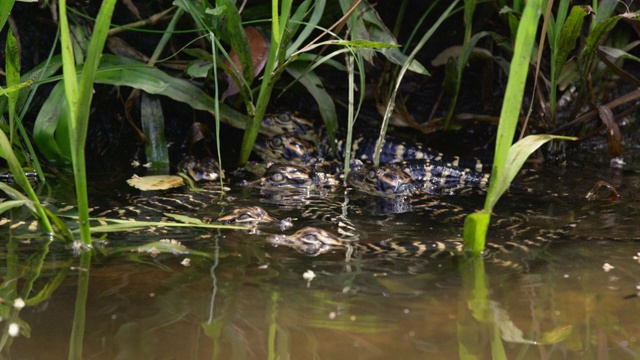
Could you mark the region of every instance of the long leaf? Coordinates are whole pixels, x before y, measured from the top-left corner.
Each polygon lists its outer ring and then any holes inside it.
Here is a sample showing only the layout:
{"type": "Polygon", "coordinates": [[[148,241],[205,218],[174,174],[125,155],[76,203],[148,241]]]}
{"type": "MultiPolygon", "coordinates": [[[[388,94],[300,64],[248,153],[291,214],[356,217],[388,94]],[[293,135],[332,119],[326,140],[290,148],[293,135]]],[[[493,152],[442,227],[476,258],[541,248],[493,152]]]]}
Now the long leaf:
{"type": "MultiPolygon", "coordinates": [[[[288,58],[292,56],[292,54],[298,50],[302,44],[316,28],[322,17],[326,3],[326,0],[315,0],[313,7],[313,11],[308,21],[306,22],[304,27],[296,39],[287,49],[286,57],[288,58]]],[[[292,17],[291,22],[297,22],[302,21],[306,14],[304,14],[308,8],[311,0],[305,0],[298,8],[292,17]]]]}
{"type": "Polygon", "coordinates": [[[0,1],[0,30],[2,30],[14,5],[15,1],[16,0],[2,0],[4,1],[0,1]]]}
{"type": "Polygon", "coordinates": [[[29,203],[31,201],[27,200],[10,200],[6,201],[0,202],[0,213],[3,213],[9,210],[14,208],[23,206],[29,203]]]}
{"type": "MultiPolygon", "coordinates": [[[[102,57],[101,66],[96,75],[95,82],[117,86],[127,86],[141,89],[148,93],[166,96],[174,100],[185,103],[195,109],[207,111],[215,115],[215,108],[216,102],[201,89],[185,80],[173,77],[158,69],[130,59],[104,54],[102,57]]],[[[41,108],[34,126],[34,140],[47,159],[65,162],[70,162],[70,150],[67,139],[68,135],[65,126],[59,125],[59,121],[67,121],[65,111],[65,99],[61,83],[56,85],[41,108]]],[[[226,123],[237,128],[244,129],[248,117],[223,104],[219,104],[221,119],[226,123]]]]}
{"type": "Polygon", "coordinates": [[[235,52],[239,59],[242,67],[242,75],[248,84],[252,82],[254,77],[252,55],[247,37],[242,25],[242,20],[238,11],[235,5],[235,1],[227,0],[223,1],[226,19],[225,30],[229,36],[231,47],[235,52]]]}
{"type": "Polygon", "coordinates": [[[297,62],[291,64],[287,67],[287,71],[301,83],[314,98],[317,103],[322,118],[325,124],[330,141],[332,143],[338,128],[337,115],[335,105],[331,96],[325,89],[320,78],[312,71],[307,69],[305,63],[297,62]]]}
{"type": "Polygon", "coordinates": [[[582,6],[574,6],[571,11],[569,16],[563,26],[559,36],[555,59],[553,59],[554,63],[554,77],[557,79],[567,58],[569,53],[576,47],[576,41],[581,31],[584,18],[588,13],[582,6]]]}
{"type": "Polygon", "coordinates": [[[146,137],[145,146],[145,153],[148,162],[151,162],[155,174],[167,174],[169,170],[169,155],[168,148],[165,136],[164,118],[160,100],[154,95],[143,93],[141,103],[141,119],[142,129],[146,137]]]}

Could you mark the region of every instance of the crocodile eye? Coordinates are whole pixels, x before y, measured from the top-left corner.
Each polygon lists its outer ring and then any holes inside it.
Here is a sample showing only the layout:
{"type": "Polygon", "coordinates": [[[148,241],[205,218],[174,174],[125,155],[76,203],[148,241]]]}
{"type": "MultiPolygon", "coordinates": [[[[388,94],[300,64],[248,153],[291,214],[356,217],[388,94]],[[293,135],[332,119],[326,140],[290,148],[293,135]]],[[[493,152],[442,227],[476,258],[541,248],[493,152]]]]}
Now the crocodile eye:
{"type": "Polygon", "coordinates": [[[281,173],[276,173],[271,176],[271,180],[277,183],[283,182],[285,178],[284,177],[281,173]]]}
{"type": "Polygon", "coordinates": [[[243,221],[249,220],[253,218],[252,217],[249,213],[241,213],[243,214],[239,215],[238,220],[243,221]]]}
{"type": "Polygon", "coordinates": [[[306,242],[309,243],[313,243],[318,242],[318,240],[316,236],[312,234],[307,234],[309,235],[305,235],[302,239],[306,242]]]}
{"type": "Polygon", "coordinates": [[[368,180],[375,180],[377,176],[377,175],[375,170],[370,170],[367,175],[368,176],[366,176],[368,180]]]}
{"type": "Polygon", "coordinates": [[[290,122],[291,120],[291,118],[288,113],[282,113],[277,116],[277,120],[281,123],[285,124],[290,122]]]}
{"type": "Polygon", "coordinates": [[[283,143],[282,139],[279,137],[275,137],[271,139],[270,143],[272,147],[277,148],[282,147],[283,143]]]}

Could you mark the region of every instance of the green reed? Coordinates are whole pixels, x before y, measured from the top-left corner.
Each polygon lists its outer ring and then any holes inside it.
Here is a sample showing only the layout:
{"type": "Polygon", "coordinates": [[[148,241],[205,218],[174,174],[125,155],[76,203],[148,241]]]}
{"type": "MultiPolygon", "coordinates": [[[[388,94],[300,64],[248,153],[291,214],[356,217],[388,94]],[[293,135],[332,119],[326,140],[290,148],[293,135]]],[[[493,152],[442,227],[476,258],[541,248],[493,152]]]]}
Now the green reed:
{"type": "Polygon", "coordinates": [[[13,149],[13,144],[19,144],[19,141],[14,137],[16,117],[16,104],[18,100],[18,92],[20,89],[20,63],[17,42],[10,29],[7,33],[7,40],[5,53],[6,59],[6,69],[7,89],[0,89],[0,93],[8,97],[9,121],[8,138],[4,129],[0,132],[0,147],[2,150],[2,155],[6,160],[16,182],[23,190],[27,194],[29,201],[24,198],[7,186],[3,186],[4,192],[18,202],[12,204],[17,206],[21,200],[38,218],[43,231],[53,235],[53,229],[42,205],[41,205],[37,195],[29,182],[13,149]]]}
{"type": "Polygon", "coordinates": [[[279,63],[281,63],[285,55],[288,35],[287,36],[288,26],[292,4],[292,0],[272,0],[271,5],[271,42],[266,64],[264,70],[264,75],[259,90],[254,113],[246,127],[241,148],[239,163],[243,166],[248,160],[258,133],[260,125],[264,116],[271,97],[271,93],[275,84],[279,76],[275,71],[279,63]]]}
{"type": "Polygon", "coordinates": [[[60,0],[59,5],[60,35],[64,88],[67,103],[68,129],[72,164],[74,175],[78,208],[81,241],[85,244],[91,244],[91,236],[89,220],[88,199],[85,162],[85,149],[94,81],[106,39],[116,1],[112,0],[104,0],[98,14],[89,46],[82,70],[78,87],[77,69],[74,56],[80,56],[80,54],[74,54],[70,33],[70,27],[67,16],[66,0],[60,0]]]}
{"type": "Polygon", "coordinates": [[[535,135],[529,136],[512,145],[524,95],[526,81],[536,37],[542,6],[542,0],[532,0],[527,3],[519,23],[515,44],[513,58],[510,65],[510,72],[502,107],[498,129],[491,179],[483,209],[470,215],[465,219],[464,232],[464,249],[476,256],[484,250],[486,236],[492,211],[498,200],[509,187],[511,183],[530,154],[543,144],[552,139],[571,139],[566,137],[559,137],[548,135],[535,135]]]}

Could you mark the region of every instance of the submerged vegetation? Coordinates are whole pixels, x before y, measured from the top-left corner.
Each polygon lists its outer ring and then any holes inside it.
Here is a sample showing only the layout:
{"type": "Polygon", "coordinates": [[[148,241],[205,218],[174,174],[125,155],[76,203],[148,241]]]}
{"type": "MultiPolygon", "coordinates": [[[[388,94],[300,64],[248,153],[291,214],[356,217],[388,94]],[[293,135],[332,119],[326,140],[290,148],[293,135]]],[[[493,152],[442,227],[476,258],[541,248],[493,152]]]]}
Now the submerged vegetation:
{"type": "MultiPolygon", "coordinates": [[[[94,4],[51,0],[38,3],[5,1],[0,4],[0,35],[4,43],[4,80],[0,89],[0,156],[5,159],[16,188],[0,182],[0,189],[11,199],[0,203],[0,212],[27,207],[47,235],[83,250],[92,248],[96,234],[151,226],[217,228],[225,227],[173,214],[167,223],[113,220],[111,225],[91,226],[86,163],[102,161],[87,156],[88,148],[119,136],[118,130],[108,134],[96,129],[113,129],[112,125],[98,123],[102,112],[123,114],[138,144],[125,150],[132,159],[139,143],[144,145],[143,163],[150,163],[150,173],[165,174],[177,164],[166,144],[180,140],[191,149],[203,144],[207,155],[214,154],[227,170],[248,163],[265,115],[283,108],[308,109],[319,116],[331,148],[342,135],[349,150],[358,128],[376,128],[377,140],[372,163],[376,165],[390,124],[427,135],[435,132],[462,131],[473,122],[489,119],[496,125],[492,175],[483,210],[466,218],[464,233],[465,248],[472,255],[463,276],[469,304],[487,303],[483,265],[477,255],[482,252],[491,214],[501,196],[509,187],[527,158],[546,142],[590,138],[606,130],[612,167],[624,164],[620,119],[639,107],[640,90],[624,93],[623,82],[638,87],[640,80],[623,66],[640,60],[634,55],[638,27],[633,5],[613,0],[592,1],[590,5],[576,5],[568,0],[418,2],[405,0],[398,6],[386,4],[373,5],[365,0],[262,1],[255,5],[229,0],[203,1],[183,0],[154,2],[139,9],[134,2],[107,0],[94,4]],[[10,17],[36,9],[50,9],[56,35],[49,38],[46,58],[25,68],[25,55],[43,44],[19,43],[22,20],[10,17]],[[48,184],[51,172],[73,178],[78,217],[64,217],[44,205],[38,187],[48,184]],[[429,94],[430,115],[418,120],[411,115],[412,93],[406,90],[428,80],[442,89],[429,94]],[[500,80],[472,91],[463,84],[477,84],[472,77],[481,72],[500,80]],[[471,116],[460,103],[476,97],[487,102],[471,116]],[[200,119],[176,125],[169,106],[200,119]],[[122,101],[114,111],[111,104],[96,104],[96,92],[122,101]],[[607,84],[614,78],[620,89],[610,94],[607,84]],[[369,121],[376,110],[381,121],[369,121]],[[373,102],[366,92],[375,87],[373,102]],[[114,19],[138,19],[127,24],[114,19]],[[38,179],[26,177],[34,169],[38,179]],[[435,72],[439,82],[428,79],[435,72]],[[205,129],[214,126],[213,135],[205,129]],[[190,136],[171,137],[173,133],[190,136]]],[[[88,278],[88,274],[80,276],[70,358],[81,358],[88,278]]],[[[60,284],[61,271],[39,294],[31,295],[31,279],[19,297],[16,292],[5,299],[23,299],[29,307],[38,304],[60,284]]],[[[177,244],[157,242],[148,246],[162,253],[187,252],[177,244]]],[[[548,334],[550,344],[564,339],[570,330],[561,327],[548,334]]],[[[469,306],[479,322],[488,323],[493,316],[469,306]]],[[[90,269],[92,250],[82,252],[80,267],[90,269]]],[[[347,150],[342,165],[346,176],[353,155],[347,150]]],[[[505,353],[499,342],[492,342],[495,358],[505,353]]],[[[2,318],[17,317],[17,309],[3,309],[2,318]]],[[[43,259],[32,270],[37,279],[43,259]]],[[[110,153],[101,148],[90,154],[110,153]]],[[[193,252],[208,259],[211,254],[193,252]]],[[[494,139],[479,139],[484,145],[494,139]]],[[[7,248],[18,246],[12,239],[7,248]]],[[[16,271],[14,262],[6,267],[16,271]]],[[[4,336],[0,348],[9,340],[4,336]]]]}

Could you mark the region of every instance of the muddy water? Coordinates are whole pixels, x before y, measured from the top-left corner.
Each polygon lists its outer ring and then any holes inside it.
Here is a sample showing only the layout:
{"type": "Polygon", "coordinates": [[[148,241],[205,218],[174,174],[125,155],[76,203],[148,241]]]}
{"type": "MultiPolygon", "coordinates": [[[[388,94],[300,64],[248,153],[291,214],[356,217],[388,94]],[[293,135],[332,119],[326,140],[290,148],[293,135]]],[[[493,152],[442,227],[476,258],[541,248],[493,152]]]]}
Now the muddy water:
{"type": "MultiPolygon", "coordinates": [[[[527,183],[539,190],[536,196],[510,195],[501,202],[497,217],[511,220],[491,230],[490,241],[503,244],[509,252],[471,261],[444,256],[419,258],[356,254],[347,262],[343,249],[312,258],[282,246],[276,248],[264,241],[268,233],[281,232],[276,224],[252,231],[226,230],[179,232],[157,235],[149,231],[133,234],[109,234],[86,267],[64,245],[28,235],[10,237],[7,229],[3,230],[1,313],[3,320],[2,355],[9,358],[47,359],[68,358],[71,347],[88,359],[440,359],[465,358],[554,359],[632,359],[640,356],[640,242],[640,199],[637,189],[640,179],[634,171],[615,173],[604,167],[545,171],[527,183]],[[598,179],[608,181],[620,191],[621,201],[614,204],[584,201],[583,196],[598,179]],[[195,253],[161,253],[155,256],[129,249],[164,238],[176,239],[195,253]],[[577,226],[542,247],[540,228],[557,229],[577,219],[577,226]],[[78,308],[85,311],[83,338],[71,334],[81,318],[78,308]],[[77,298],[80,279],[88,275],[87,299],[77,298]],[[507,244],[532,242],[529,252],[507,244]],[[10,324],[16,324],[21,333],[14,337],[10,335],[10,324]],[[25,299],[26,307],[16,306],[15,298],[25,299]]],[[[353,222],[362,242],[432,240],[444,240],[460,236],[461,222],[411,203],[404,213],[392,213],[388,204],[343,191],[326,201],[343,205],[330,207],[353,222]]],[[[277,218],[297,218],[286,234],[309,224],[338,232],[335,222],[301,216],[305,210],[314,213],[317,203],[307,198],[299,202],[285,202],[279,197],[246,190],[234,190],[222,205],[214,204],[194,215],[210,217],[239,204],[259,204],[277,218]]],[[[480,207],[483,199],[477,193],[443,199],[468,210],[480,207]]]]}

